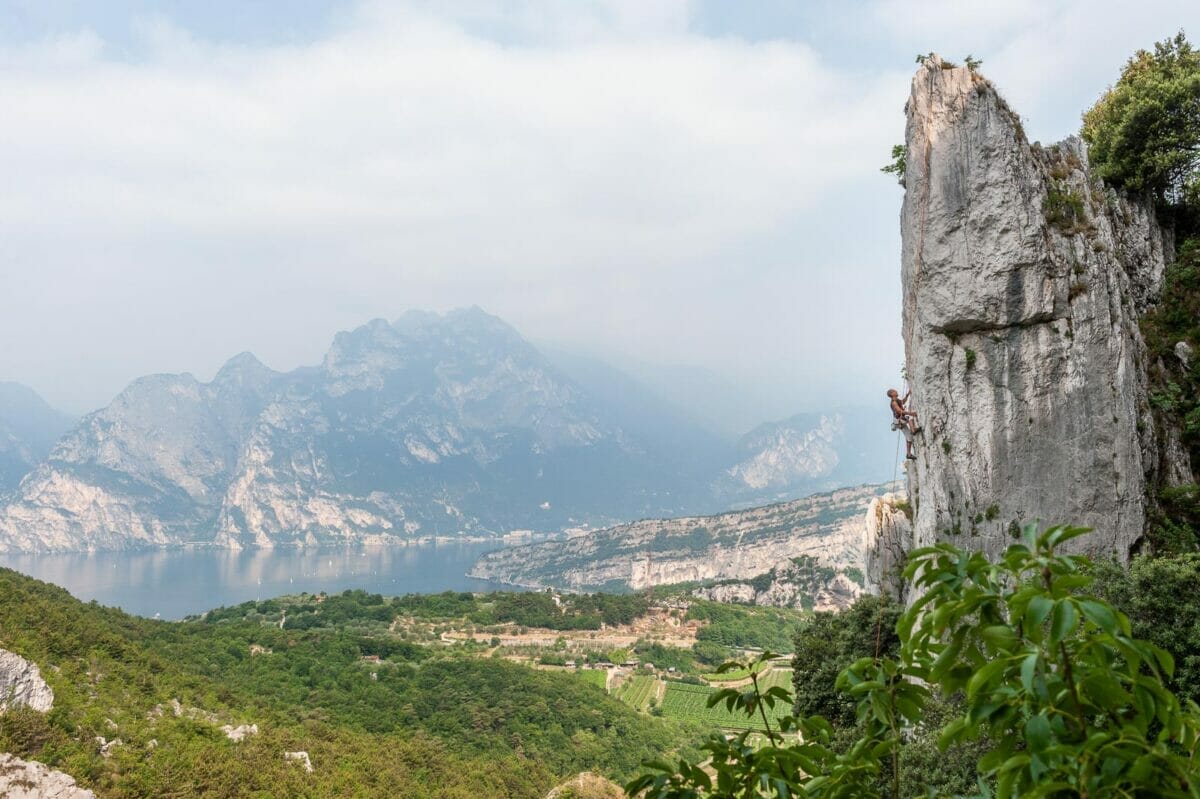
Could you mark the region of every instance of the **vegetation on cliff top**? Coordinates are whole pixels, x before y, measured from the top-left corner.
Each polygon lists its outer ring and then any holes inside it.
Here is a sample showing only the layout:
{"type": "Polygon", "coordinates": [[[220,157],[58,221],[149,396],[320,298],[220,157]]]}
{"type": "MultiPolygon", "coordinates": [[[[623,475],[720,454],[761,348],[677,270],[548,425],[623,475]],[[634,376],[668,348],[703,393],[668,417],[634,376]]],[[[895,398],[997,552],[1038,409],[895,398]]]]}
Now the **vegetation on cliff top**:
{"type": "MultiPolygon", "coordinates": [[[[1126,63],[1119,78],[1083,116],[1082,136],[1089,145],[1089,158],[1095,170],[1108,184],[1153,198],[1161,221],[1176,234],[1176,258],[1166,269],[1162,296],[1140,323],[1149,350],[1152,410],[1160,428],[1178,430],[1193,471],[1200,470],[1200,357],[1200,231],[1200,55],[1182,33],[1155,44],[1153,50],[1140,50],[1126,63]]],[[[1195,486],[1163,488],[1149,532],[1149,546],[1158,553],[1195,551],[1200,542],[1200,490],[1195,486]]]]}
{"type": "Polygon", "coordinates": [[[1118,80],[1083,117],[1082,136],[1088,143],[1091,160],[1101,177],[1112,184],[1136,192],[1150,191],[1158,200],[1170,203],[1189,203],[1200,199],[1200,88],[1200,52],[1194,50],[1181,30],[1175,37],[1155,44],[1153,52],[1141,49],[1127,63],[1118,80]]]}

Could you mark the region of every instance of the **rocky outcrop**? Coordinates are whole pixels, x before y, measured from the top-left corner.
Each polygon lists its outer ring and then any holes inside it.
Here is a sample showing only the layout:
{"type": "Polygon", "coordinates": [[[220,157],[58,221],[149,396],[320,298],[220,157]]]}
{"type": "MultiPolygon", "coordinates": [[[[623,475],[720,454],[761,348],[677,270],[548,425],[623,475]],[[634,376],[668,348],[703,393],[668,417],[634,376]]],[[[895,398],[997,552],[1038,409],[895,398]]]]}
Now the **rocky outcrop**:
{"type": "Polygon", "coordinates": [[[694,590],[694,596],[712,601],[820,611],[833,611],[847,609],[864,590],[862,570],[855,567],[836,569],[822,565],[816,558],[802,556],[779,563],[769,571],[747,580],[727,581],[694,590]]]}
{"type": "Polygon", "coordinates": [[[1094,527],[1095,533],[1071,542],[1077,550],[1125,559],[1144,534],[1148,486],[1161,479],[1190,479],[1185,462],[1159,456],[1162,436],[1151,421],[1139,316],[1158,296],[1172,245],[1149,206],[1104,187],[1089,170],[1086,149],[1076,138],[1048,148],[1027,142],[1020,120],[986,79],[966,67],[952,68],[934,56],[916,71],[907,108],[907,154],[902,222],[903,328],[907,373],[924,430],[908,474],[908,493],[914,508],[913,543],[919,546],[946,539],[994,554],[1004,550],[1023,521],[1066,522],[1094,527]]]}
{"type": "Polygon", "coordinates": [[[904,583],[901,576],[907,554],[912,548],[913,533],[911,519],[912,509],[906,498],[898,494],[890,493],[871,500],[862,524],[862,549],[864,557],[863,566],[865,585],[870,592],[902,599],[904,583]]]}
{"type": "Polygon", "coordinates": [[[10,799],[95,799],[95,794],[91,791],[80,788],[72,777],[40,763],[22,760],[10,754],[0,753],[0,796],[10,799]]]}
{"type": "Polygon", "coordinates": [[[627,795],[620,786],[597,774],[590,772],[582,772],[554,788],[546,794],[545,799],[621,799],[627,795]]]}
{"type": "Polygon", "coordinates": [[[257,724],[243,724],[235,726],[227,724],[220,728],[228,740],[239,742],[248,737],[259,733],[259,728],[257,724]]]}
{"type": "Polygon", "coordinates": [[[810,558],[823,567],[843,570],[857,567],[861,560],[861,516],[863,507],[879,492],[875,487],[862,487],[821,494],[794,501],[711,516],[648,520],[571,535],[564,539],[507,548],[482,556],[470,572],[471,576],[525,586],[550,586],[573,590],[626,588],[639,589],[652,585],[729,580],[749,580],[799,558],[810,558]]]}
{"type": "Polygon", "coordinates": [[[0,713],[20,707],[28,707],[39,712],[48,712],[53,707],[54,695],[52,690],[43,679],[37,665],[11,652],[0,649],[0,713]]]}
{"type": "Polygon", "coordinates": [[[298,763],[307,773],[312,773],[314,770],[308,751],[284,751],[283,756],[286,761],[298,763]]]}
{"type": "Polygon", "coordinates": [[[844,422],[840,416],[821,416],[814,425],[781,423],[761,426],[742,440],[741,449],[748,452],[748,457],[729,470],[730,476],[751,489],[779,488],[791,485],[805,479],[813,479],[830,473],[838,464],[838,454],[835,443],[843,432],[844,422]]]}

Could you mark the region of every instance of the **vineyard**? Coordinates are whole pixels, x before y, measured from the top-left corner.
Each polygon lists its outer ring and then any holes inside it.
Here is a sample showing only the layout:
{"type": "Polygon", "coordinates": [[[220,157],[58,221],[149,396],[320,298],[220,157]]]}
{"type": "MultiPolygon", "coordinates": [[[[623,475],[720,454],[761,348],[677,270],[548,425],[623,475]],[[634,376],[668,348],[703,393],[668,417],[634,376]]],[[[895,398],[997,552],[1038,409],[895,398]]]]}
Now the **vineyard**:
{"type": "Polygon", "coordinates": [[[640,710],[644,710],[655,693],[658,681],[655,677],[643,675],[633,675],[625,680],[615,691],[616,698],[633,708],[640,710]]]}
{"type": "Polygon", "coordinates": [[[588,683],[596,686],[605,691],[607,687],[607,672],[603,670],[585,669],[574,672],[576,676],[588,683]]]}
{"type": "Polygon", "coordinates": [[[771,687],[782,687],[791,692],[794,690],[792,682],[793,677],[793,673],[791,669],[773,669],[766,674],[759,678],[760,689],[765,690],[771,687]]]}
{"type": "MultiPolygon", "coordinates": [[[[750,729],[763,730],[762,716],[749,717],[740,712],[728,712],[723,705],[710,708],[706,706],[708,698],[717,688],[668,681],[662,705],[663,715],[723,729],[740,730],[750,729]]],[[[763,683],[780,684],[790,688],[790,672],[777,670],[767,674],[763,683]]],[[[791,713],[791,707],[777,704],[773,710],[768,709],[767,714],[773,725],[776,720],[791,713]]]]}

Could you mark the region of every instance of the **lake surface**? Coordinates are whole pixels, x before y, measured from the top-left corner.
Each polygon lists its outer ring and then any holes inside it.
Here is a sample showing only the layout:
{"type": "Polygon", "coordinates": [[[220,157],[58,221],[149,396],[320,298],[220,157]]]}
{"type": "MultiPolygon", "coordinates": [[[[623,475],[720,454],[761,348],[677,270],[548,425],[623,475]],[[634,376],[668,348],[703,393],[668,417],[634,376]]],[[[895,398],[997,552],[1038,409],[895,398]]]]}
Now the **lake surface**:
{"type": "Polygon", "coordinates": [[[63,587],[82,600],[92,600],[142,616],[176,619],[221,606],[304,592],[340,592],[346,589],[362,589],[387,595],[457,591],[519,590],[496,583],[464,576],[479,556],[502,546],[495,543],[432,543],[406,546],[243,550],[188,549],[32,555],[28,554],[0,554],[0,565],[63,587]]]}

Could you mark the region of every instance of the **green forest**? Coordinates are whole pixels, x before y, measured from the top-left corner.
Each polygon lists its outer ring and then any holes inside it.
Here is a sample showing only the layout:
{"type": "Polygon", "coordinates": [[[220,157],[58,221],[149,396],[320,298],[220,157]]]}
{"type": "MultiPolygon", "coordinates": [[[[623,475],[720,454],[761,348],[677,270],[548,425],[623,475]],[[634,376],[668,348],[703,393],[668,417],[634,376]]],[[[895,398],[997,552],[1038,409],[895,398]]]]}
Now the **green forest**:
{"type": "MultiPolygon", "coordinates": [[[[152,621],[76,600],[61,589],[0,569],[0,645],[38,663],[57,698],[49,715],[17,710],[0,716],[0,749],[59,768],[106,797],[279,796],[540,797],[564,776],[591,769],[617,779],[630,777],[644,759],[675,751],[697,737],[698,729],[637,712],[576,675],[536,670],[500,659],[480,657],[471,647],[434,647],[386,634],[387,620],[399,612],[424,613],[433,618],[464,615],[486,618],[505,616],[533,623],[546,609],[536,595],[502,595],[493,602],[452,594],[391,600],[357,591],[324,598],[300,597],[228,608],[182,623],[152,621]],[[237,743],[226,738],[220,727],[254,723],[261,731],[237,743]],[[315,769],[311,774],[282,758],[285,751],[307,751],[315,769]],[[121,740],[105,758],[96,742],[100,738],[121,740]],[[288,609],[282,630],[275,621],[288,609]]],[[[640,606],[630,597],[570,599],[561,623],[626,616],[640,606]]]]}

